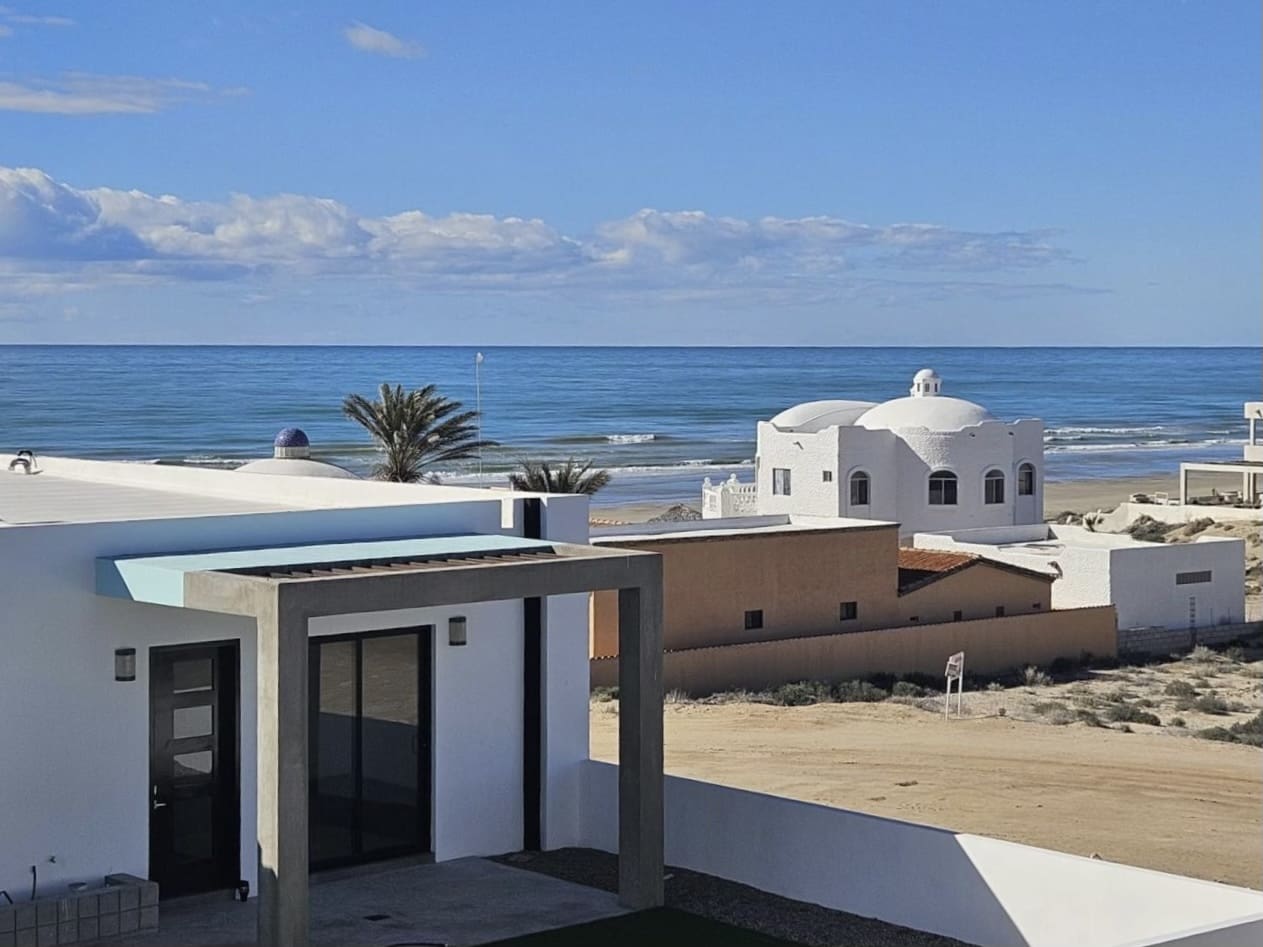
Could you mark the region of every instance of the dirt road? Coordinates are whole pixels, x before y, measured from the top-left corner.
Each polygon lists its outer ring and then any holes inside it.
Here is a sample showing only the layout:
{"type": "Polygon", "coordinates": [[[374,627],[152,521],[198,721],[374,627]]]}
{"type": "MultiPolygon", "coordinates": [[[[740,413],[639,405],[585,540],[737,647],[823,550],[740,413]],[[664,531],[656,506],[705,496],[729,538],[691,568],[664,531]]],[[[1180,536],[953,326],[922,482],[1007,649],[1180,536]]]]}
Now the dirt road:
{"type": "MultiPolygon", "coordinates": [[[[1096,853],[1109,860],[1257,888],[1263,887],[1263,752],[1255,748],[1163,734],[1129,733],[1080,725],[1052,726],[993,716],[948,721],[913,707],[892,704],[824,704],[800,708],[737,703],[669,705],[666,710],[666,769],[670,773],[1085,855],[1096,853]]],[[[618,755],[616,703],[593,703],[591,733],[593,758],[612,760],[618,755]]]]}

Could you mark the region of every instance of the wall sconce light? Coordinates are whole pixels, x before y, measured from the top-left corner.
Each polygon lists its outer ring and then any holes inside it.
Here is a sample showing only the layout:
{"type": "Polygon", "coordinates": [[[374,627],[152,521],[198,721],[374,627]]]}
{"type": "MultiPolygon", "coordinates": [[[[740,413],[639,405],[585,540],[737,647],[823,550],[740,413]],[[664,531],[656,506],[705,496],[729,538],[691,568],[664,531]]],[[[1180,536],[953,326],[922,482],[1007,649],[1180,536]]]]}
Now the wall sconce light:
{"type": "Polygon", "coordinates": [[[465,616],[454,616],[449,618],[449,645],[454,646],[463,646],[467,644],[467,620],[465,616]]]}
{"type": "Polygon", "coordinates": [[[136,680],[136,648],[121,648],[114,651],[114,679],[119,682],[131,682],[136,680]]]}

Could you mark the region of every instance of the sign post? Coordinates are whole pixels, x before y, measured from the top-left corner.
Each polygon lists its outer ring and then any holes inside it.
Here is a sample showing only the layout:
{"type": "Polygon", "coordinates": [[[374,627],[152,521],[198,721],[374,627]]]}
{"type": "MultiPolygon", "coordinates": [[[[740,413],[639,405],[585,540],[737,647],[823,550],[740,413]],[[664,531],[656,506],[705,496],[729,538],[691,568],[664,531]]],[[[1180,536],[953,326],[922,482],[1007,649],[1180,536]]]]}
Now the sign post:
{"type": "Polygon", "coordinates": [[[945,671],[946,681],[946,687],[944,711],[945,719],[949,716],[949,711],[951,703],[952,683],[955,680],[957,687],[957,701],[956,705],[957,717],[961,716],[961,704],[963,697],[963,679],[964,651],[951,655],[948,659],[945,671]]]}

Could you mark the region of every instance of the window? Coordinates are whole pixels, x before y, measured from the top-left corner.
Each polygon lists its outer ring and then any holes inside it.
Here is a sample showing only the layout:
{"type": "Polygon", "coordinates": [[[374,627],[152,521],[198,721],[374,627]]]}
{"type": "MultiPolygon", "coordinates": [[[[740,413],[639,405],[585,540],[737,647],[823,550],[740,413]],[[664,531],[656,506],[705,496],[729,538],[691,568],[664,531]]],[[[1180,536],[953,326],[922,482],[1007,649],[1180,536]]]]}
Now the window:
{"type": "Polygon", "coordinates": [[[1022,463],[1018,469],[1018,496],[1033,496],[1035,492],[1035,469],[1033,465],[1029,463],[1022,463]]]}
{"type": "Polygon", "coordinates": [[[1042,602],[1036,602],[1032,604],[1032,608],[1037,611],[1042,609],[1042,602]]]}
{"type": "Polygon", "coordinates": [[[833,482],[833,472],[830,470],[822,470],[822,482],[833,482]]]}
{"type": "Polygon", "coordinates": [[[948,471],[936,471],[929,476],[929,492],[928,501],[930,505],[957,505],[957,479],[956,475],[948,471]]]}
{"type": "Polygon", "coordinates": [[[1005,617],[1005,606],[1001,605],[995,607],[995,617],[1005,617]]]}
{"type": "Polygon", "coordinates": [[[763,610],[746,610],[744,616],[744,624],[745,630],[754,630],[763,628],[763,610]]]}
{"type": "Polygon", "coordinates": [[[850,505],[855,506],[867,506],[870,502],[870,476],[861,470],[851,475],[850,482],[850,505]]]}
{"type": "Polygon", "coordinates": [[[1208,583],[1212,581],[1212,571],[1207,570],[1205,571],[1182,572],[1176,574],[1175,580],[1177,585],[1195,584],[1208,583]]]}
{"type": "Polygon", "coordinates": [[[991,470],[986,473],[984,480],[984,500],[986,504],[1003,504],[1005,500],[1005,476],[1000,470],[991,470]]]}
{"type": "Polygon", "coordinates": [[[787,496],[791,494],[791,473],[790,469],[784,468],[773,468],[772,475],[773,490],[772,491],[774,495],[783,495],[787,496]]]}
{"type": "Polygon", "coordinates": [[[963,612],[959,610],[953,611],[953,621],[958,622],[963,620],[963,612]]]}
{"type": "Polygon", "coordinates": [[[919,620],[919,616],[917,615],[912,615],[914,616],[910,616],[909,621],[912,622],[918,622],[919,620]]]}
{"type": "Polygon", "coordinates": [[[839,621],[852,621],[857,619],[858,615],[858,606],[856,601],[849,601],[840,603],[839,621]]]}

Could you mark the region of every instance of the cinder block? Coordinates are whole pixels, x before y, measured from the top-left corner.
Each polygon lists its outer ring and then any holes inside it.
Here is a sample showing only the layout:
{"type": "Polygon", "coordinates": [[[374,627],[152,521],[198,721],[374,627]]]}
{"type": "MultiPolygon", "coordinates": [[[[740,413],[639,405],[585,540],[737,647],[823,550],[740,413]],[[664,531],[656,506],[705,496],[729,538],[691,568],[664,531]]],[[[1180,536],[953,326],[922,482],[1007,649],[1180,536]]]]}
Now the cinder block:
{"type": "Polygon", "coordinates": [[[16,916],[16,929],[19,930],[34,928],[37,923],[37,909],[35,903],[25,903],[17,905],[16,916]]]}
{"type": "Polygon", "coordinates": [[[57,921],[57,902],[50,900],[41,900],[35,902],[37,910],[37,925],[42,926],[50,924],[55,924],[57,921]]]}
{"type": "Polygon", "coordinates": [[[8,931],[0,932],[0,947],[15,947],[15,932],[11,930],[8,931]]]}
{"type": "Polygon", "coordinates": [[[156,906],[159,901],[159,887],[156,882],[146,881],[140,885],[140,907],[156,906]]]}
{"type": "Polygon", "coordinates": [[[115,890],[103,892],[98,895],[98,907],[100,916],[119,913],[119,892],[115,890]]]}
{"type": "Polygon", "coordinates": [[[77,920],[77,898],[73,896],[58,899],[57,906],[59,923],[65,923],[77,920]]]}
{"type": "Polygon", "coordinates": [[[56,923],[48,925],[42,925],[37,928],[37,939],[36,943],[37,947],[56,947],[57,943],[58,931],[56,923]]]}
{"type": "Polygon", "coordinates": [[[58,944],[70,944],[75,943],[78,939],[78,926],[77,921],[62,922],[58,926],[58,944]]]}
{"type": "Polygon", "coordinates": [[[119,915],[116,913],[102,914],[99,918],[99,936],[103,938],[113,936],[119,934],[119,915]]]}
{"type": "Polygon", "coordinates": [[[96,917],[82,918],[78,921],[79,929],[79,941],[91,941],[99,938],[99,925],[96,917]]]}
{"type": "Polygon", "coordinates": [[[84,894],[77,897],[77,915],[80,919],[89,918],[95,918],[98,914],[98,899],[96,894],[84,894]]]}
{"type": "Polygon", "coordinates": [[[137,910],[140,905],[140,889],[138,885],[129,885],[125,886],[120,886],[118,891],[120,911],[137,910]]]}
{"type": "Polygon", "coordinates": [[[19,929],[15,934],[15,947],[37,947],[37,930],[33,927],[23,929],[19,929]]]}
{"type": "Polygon", "coordinates": [[[16,928],[16,920],[17,908],[13,905],[0,906],[0,933],[13,932],[16,928]]]}
{"type": "Polygon", "coordinates": [[[119,929],[120,933],[130,933],[139,930],[139,910],[129,910],[120,912],[119,917],[119,929]]]}
{"type": "Polygon", "coordinates": [[[105,876],[105,884],[108,886],[121,886],[132,885],[137,886],[144,883],[145,879],[129,873],[113,873],[105,876]]]}
{"type": "Polygon", "coordinates": [[[159,925],[159,910],[157,906],[142,907],[139,912],[139,925],[142,930],[147,929],[157,929],[159,925]]]}

